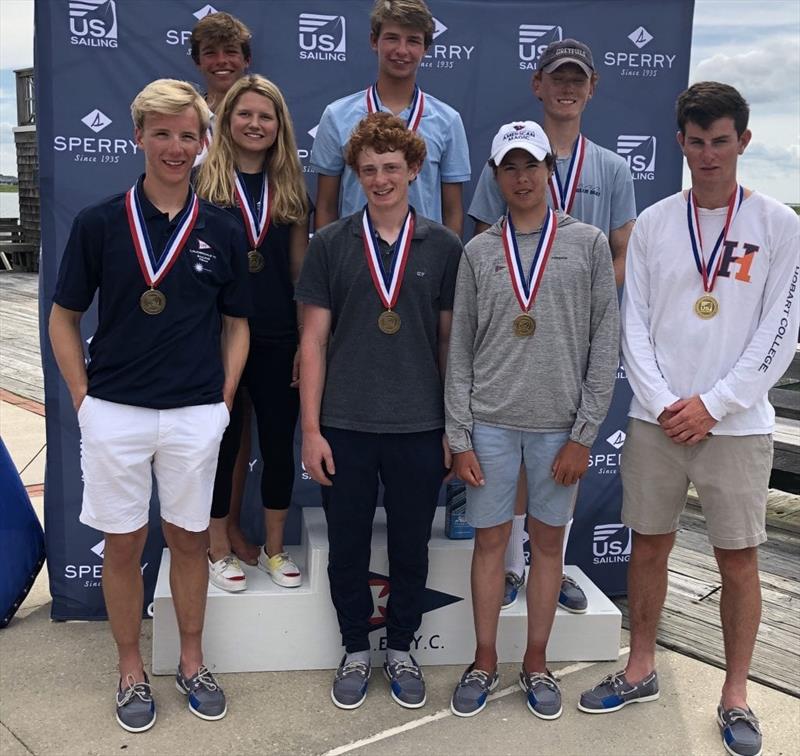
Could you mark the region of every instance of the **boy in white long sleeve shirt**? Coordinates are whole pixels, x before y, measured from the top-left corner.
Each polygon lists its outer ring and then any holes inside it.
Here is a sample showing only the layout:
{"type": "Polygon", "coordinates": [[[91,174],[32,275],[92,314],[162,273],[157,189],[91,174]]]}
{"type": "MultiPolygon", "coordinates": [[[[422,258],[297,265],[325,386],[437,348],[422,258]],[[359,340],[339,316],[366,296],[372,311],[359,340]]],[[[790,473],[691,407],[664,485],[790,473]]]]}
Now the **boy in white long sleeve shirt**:
{"type": "Polygon", "coordinates": [[[579,709],[593,713],[615,711],[629,703],[658,699],[658,679],[654,668],[656,630],[667,587],[667,564],[690,480],[697,488],[722,580],[721,615],[726,655],[726,676],[716,714],[726,750],[733,755],[756,756],[761,753],[761,733],[757,718],[747,704],[746,681],[760,618],[761,600],[756,546],[766,540],[765,519],[768,482],[771,468],[774,413],[766,395],[793,359],[800,320],[798,232],[800,224],[792,209],[737,184],[736,163],[750,141],[748,105],[734,88],[714,82],[701,82],[680,95],[677,103],[678,139],[692,176],[692,189],[666,198],[641,214],[628,248],[622,317],[624,362],[634,394],[623,466],[623,520],[634,532],[628,584],[631,619],[631,654],[625,670],[607,678],[580,698],[579,709]]]}

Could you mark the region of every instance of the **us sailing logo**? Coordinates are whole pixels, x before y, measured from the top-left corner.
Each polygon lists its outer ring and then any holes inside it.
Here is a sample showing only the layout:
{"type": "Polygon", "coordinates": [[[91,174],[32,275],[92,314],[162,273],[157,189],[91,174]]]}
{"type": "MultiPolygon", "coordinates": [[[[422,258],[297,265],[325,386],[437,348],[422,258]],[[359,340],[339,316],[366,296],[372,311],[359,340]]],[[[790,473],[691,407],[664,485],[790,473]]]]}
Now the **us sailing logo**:
{"type": "Polygon", "coordinates": [[[69,0],[69,17],[70,43],[74,45],[93,47],[117,48],[117,17],[115,0],[69,0]]]}
{"type": "MultiPolygon", "coordinates": [[[[370,618],[370,632],[384,628],[386,624],[387,610],[391,588],[388,576],[377,573],[369,572],[369,584],[373,599],[373,612],[370,618]]],[[[426,587],[423,592],[422,599],[422,610],[423,614],[463,600],[462,597],[455,596],[431,589],[426,587]]]]}
{"type": "Polygon", "coordinates": [[[593,533],[593,561],[594,565],[629,562],[632,542],[632,533],[630,528],[621,523],[596,524],[593,533]]]}
{"type": "Polygon", "coordinates": [[[627,162],[634,180],[652,181],[655,177],[656,151],[657,141],[656,136],[644,135],[619,135],[617,141],[617,153],[623,157],[627,162]]]}
{"type": "Polygon", "coordinates": [[[523,70],[535,70],[539,59],[545,48],[553,42],[561,41],[563,37],[563,28],[559,25],[519,24],[519,68],[523,70]]]}
{"type": "Polygon", "coordinates": [[[299,58],[305,60],[336,61],[346,61],[346,20],[344,16],[307,13],[301,13],[299,17],[298,30],[299,58]]]}

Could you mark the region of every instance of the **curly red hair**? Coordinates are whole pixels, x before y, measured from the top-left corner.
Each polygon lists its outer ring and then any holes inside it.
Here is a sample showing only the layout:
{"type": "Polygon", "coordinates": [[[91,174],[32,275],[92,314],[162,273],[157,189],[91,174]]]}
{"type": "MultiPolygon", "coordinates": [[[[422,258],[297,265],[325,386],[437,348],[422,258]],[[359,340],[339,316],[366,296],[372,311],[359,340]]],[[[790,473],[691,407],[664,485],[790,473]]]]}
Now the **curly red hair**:
{"type": "Polygon", "coordinates": [[[345,158],[347,165],[357,172],[358,168],[358,157],[363,150],[371,149],[380,154],[388,152],[401,152],[409,166],[421,166],[426,156],[425,142],[419,135],[407,128],[403,120],[388,113],[381,112],[368,115],[360,121],[352,133],[346,149],[345,158]]]}

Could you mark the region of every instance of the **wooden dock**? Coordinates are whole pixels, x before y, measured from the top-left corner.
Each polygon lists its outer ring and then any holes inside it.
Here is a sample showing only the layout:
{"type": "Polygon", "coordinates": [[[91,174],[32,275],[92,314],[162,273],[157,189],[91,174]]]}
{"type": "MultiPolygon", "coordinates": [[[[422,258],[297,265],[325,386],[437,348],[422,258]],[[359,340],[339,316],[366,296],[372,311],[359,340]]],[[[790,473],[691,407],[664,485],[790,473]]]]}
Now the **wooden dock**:
{"type": "MultiPolygon", "coordinates": [[[[658,644],[719,667],[724,667],[723,643],[719,611],[720,579],[712,549],[707,540],[704,520],[699,510],[690,504],[683,514],[676,544],[669,561],[669,589],[658,633],[658,644]]],[[[796,534],[768,526],[768,542],[759,549],[762,596],[762,618],[752,662],[750,678],[800,698],[800,561],[798,557],[799,538],[796,534]]],[[[627,600],[615,601],[623,613],[623,624],[628,627],[627,600]]]]}
{"type": "MultiPolygon", "coordinates": [[[[780,491],[771,491],[768,508],[768,542],[760,549],[763,615],[750,678],[800,697],[800,510],[800,496],[780,491]]],[[[690,493],[689,504],[682,518],[676,546],[670,560],[669,592],[659,632],[659,644],[714,665],[723,666],[723,648],[719,616],[719,577],[711,548],[706,539],[704,522],[694,494],[690,493]]],[[[0,389],[40,403],[44,403],[44,387],[39,348],[38,319],[38,275],[31,273],[0,273],[0,389]]],[[[795,449],[800,448],[800,420],[782,418],[776,433],[776,449],[779,442],[795,449]]],[[[618,602],[624,614],[628,610],[624,599],[618,602]]]]}
{"type": "Polygon", "coordinates": [[[4,272],[0,274],[0,387],[19,396],[39,402],[44,403],[44,381],[41,362],[38,326],[38,273],[4,272]]]}

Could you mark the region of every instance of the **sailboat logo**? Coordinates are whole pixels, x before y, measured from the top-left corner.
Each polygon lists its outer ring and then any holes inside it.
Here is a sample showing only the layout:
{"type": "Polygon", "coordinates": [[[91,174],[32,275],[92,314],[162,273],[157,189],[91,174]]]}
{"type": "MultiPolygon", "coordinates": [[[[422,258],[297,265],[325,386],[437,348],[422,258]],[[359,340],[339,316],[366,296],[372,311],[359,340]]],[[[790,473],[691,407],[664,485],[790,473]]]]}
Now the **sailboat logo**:
{"type": "Polygon", "coordinates": [[[519,56],[521,62],[535,65],[544,49],[551,43],[561,41],[563,37],[563,28],[559,25],[519,24],[519,56]]]}
{"type": "Polygon", "coordinates": [[[652,180],[655,170],[657,138],[650,135],[619,135],[617,141],[617,151],[628,163],[634,179],[645,179],[652,180]]]}
{"type": "Polygon", "coordinates": [[[298,21],[298,40],[301,53],[300,57],[304,59],[329,60],[344,60],[346,49],[346,20],[344,16],[338,15],[328,15],[312,13],[300,13],[298,21]]]}
{"type": "Polygon", "coordinates": [[[72,44],[95,47],[117,47],[117,16],[115,0],[69,0],[69,21],[72,44]]]}

